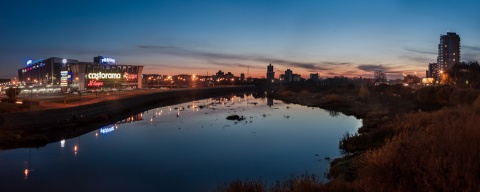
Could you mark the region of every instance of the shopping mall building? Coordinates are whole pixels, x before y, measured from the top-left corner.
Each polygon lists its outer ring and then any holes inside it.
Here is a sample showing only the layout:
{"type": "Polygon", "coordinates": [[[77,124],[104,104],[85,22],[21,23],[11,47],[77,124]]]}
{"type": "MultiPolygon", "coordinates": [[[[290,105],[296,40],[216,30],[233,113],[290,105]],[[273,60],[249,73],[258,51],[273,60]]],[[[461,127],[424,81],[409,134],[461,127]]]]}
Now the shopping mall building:
{"type": "Polygon", "coordinates": [[[119,65],[115,63],[115,59],[106,57],[98,56],[93,58],[93,62],[79,62],[78,60],[53,57],[46,59],[42,59],[34,61],[30,60],[26,62],[26,67],[18,70],[18,82],[28,85],[51,87],[56,87],[67,88],[64,90],[76,91],[93,90],[104,89],[102,90],[123,89],[133,89],[142,88],[142,76],[143,66],[129,65],[119,65]]]}

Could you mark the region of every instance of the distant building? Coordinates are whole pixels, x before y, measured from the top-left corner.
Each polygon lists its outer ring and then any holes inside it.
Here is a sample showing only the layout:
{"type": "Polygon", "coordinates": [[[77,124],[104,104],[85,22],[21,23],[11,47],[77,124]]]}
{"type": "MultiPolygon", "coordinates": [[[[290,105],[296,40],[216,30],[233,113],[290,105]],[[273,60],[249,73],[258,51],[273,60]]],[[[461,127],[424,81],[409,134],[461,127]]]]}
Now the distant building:
{"type": "Polygon", "coordinates": [[[386,74],[382,71],[376,71],[375,70],[374,75],[375,82],[379,83],[383,83],[387,82],[386,74]]]}
{"type": "Polygon", "coordinates": [[[317,82],[319,79],[319,75],[317,72],[316,74],[312,73],[310,75],[310,80],[314,82],[317,82]]]}
{"type": "Polygon", "coordinates": [[[216,74],[217,77],[224,77],[225,75],[223,71],[219,70],[216,74]]]}
{"type": "Polygon", "coordinates": [[[267,69],[266,78],[268,82],[273,82],[275,77],[274,78],[275,71],[274,73],[274,68],[271,64],[271,62],[267,67],[267,69]]]}
{"type": "Polygon", "coordinates": [[[288,69],[285,71],[284,80],[286,83],[289,83],[293,81],[293,74],[292,70],[288,69]]]}
{"type": "Polygon", "coordinates": [[[428,70],[426,72],[426,77],[436,77],[437,75],[437,63],[429,63],[428,66],[428,70]]]}
{"type": "Polygon", "coordinates": [[[234,75],[230,72],[228,72],[225,76],[225,78],[230,79],[234,77],[234,75]]]}
{"type": "Polygon", "coordinates": [[[245,81],[245,75],[246,74],[242,73],[241,72],[240,79],[242,82],[245,81]]]}
{"type": "Polygon", "coordinates": [[[33,85],[37,87],[45,87],[48,85],[53,88],[60,87],[73,90],[110,89],[114,88],[119,89],[142,88],[142,78],[143,66],[131,65],[122,65],[116,64],[115,59],[100,56],[94,57],[94,62],[79,62],[78,60],[72,59],[53,57],[46,59],[32,60],[28,60],[25,67],[18,70],[18,81],[28,85],[33,85]]]}
{"type": "Polygon", "coordinates": [[[453,32],[447,32],[447,34],[445,35],[441,35],[440,38],[440,42],[438,46],[437,69],[436,74],[439,79],[441,79],[440,75],[447,70],[451,69],[454,65],[460,62],[460,39],[459,35],[453,32]]]}
{"type": "Polygon", "coordinates": [[[302,80],[301,75],[297,74],[293,74],[292,77],[292,81],[295,82],[300,82],[302,80]]]}

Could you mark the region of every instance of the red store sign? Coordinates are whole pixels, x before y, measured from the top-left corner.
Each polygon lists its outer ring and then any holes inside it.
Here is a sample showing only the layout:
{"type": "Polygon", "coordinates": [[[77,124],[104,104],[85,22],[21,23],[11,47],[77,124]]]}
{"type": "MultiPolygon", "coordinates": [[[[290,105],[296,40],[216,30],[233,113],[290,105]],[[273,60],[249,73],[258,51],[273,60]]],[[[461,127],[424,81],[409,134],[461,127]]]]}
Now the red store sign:
{"type": "Polygon", "coordinates": [[[87,85],[87,86],[91,87],[92,86],[98,87],[103,86],[104,82],[94,80],[90,80],[87,85]]]}
{"type": "Polygon", "coordinates": [[[124,78],[128,80],[137,80],[138,79],[138,75],[136,74],[135,74],[124,72],[124,78]]]}

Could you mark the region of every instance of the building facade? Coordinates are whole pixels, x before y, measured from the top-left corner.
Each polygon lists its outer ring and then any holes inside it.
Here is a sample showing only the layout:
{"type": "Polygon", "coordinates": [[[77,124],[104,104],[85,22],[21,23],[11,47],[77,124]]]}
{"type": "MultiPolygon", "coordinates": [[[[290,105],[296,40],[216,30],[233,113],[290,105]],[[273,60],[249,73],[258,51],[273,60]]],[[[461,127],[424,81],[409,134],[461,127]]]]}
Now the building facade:
{"type": "Polygon", "coordinates": [[[312,73],[311,72],[310,77],[309,79],[314,82],[317,82],[319,79],[319,74],[317,73],[312,73]]]}
{"type": "Polygon", "coordinates": [[[286,83],[289,83],[293,81],[293,74],[292,70],[288,69],[285,71],[284,80],[286,83]]]}
{"type": "Polygon", "coordinates": [[[437,63],[429,63],[428,66],[428,70],[426,72],[426,77],[429,78],[429,77],[434,78],[432,77],[437,77],[437,65],[438,67],[437,63]]]}
{"type": "Polygon", "coordinates": [[[95,89],[130,89],[142,88],[142,78],[143,66],[129,65],[117,65],[114,59],[100,56],[94,58],[94,62],[79,62],[79,60],[54,57],[46,59],[42,59],[35,61],[29,60],[26,67],[18,70],[19,81],[29,85],[51,87],[65,87],[71,91],[76,90],[81,91],[95,89]]]}
{"type": "Polygon", "coordinates": [[[437,68],[437,69],[436,73],[438,77],[445,71],[450,69],[456,64],[460,62],[460,39],[459,35],[453,32],[447,32],[447,34],[445,35],[441,35],[440,38],[440,42],[438,46],[437,68]]]}
{"type": "Polygon", "coordinates": [[[275,77],[274,76],[275,72],[274,71],[274,66],[271,65],[271,63],[267,66],[267,70],[266,77],[268,82],[273,82],[275,77]]]}

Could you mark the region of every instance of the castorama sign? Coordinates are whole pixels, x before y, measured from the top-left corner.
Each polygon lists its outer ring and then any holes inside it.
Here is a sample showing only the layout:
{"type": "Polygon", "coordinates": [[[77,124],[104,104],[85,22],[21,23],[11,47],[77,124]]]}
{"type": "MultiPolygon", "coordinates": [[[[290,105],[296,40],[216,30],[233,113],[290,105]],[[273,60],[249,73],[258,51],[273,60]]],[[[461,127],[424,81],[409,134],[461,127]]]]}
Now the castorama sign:
{"type": "Polygon", "coordinates": [[[121,79],[121,73],[105,73],[99,72],[97,73],[89,73],[86,75],[88,79],[121,79]]]}

